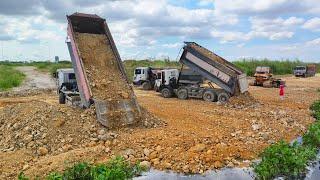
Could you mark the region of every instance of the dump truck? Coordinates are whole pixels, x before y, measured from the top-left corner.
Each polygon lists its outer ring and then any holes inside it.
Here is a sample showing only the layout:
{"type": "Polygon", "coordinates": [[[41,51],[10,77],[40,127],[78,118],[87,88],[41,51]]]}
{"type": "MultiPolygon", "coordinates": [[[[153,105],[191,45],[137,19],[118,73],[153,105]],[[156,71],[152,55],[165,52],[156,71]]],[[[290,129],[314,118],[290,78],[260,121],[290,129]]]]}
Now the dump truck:
{"type": "Polygon", "coordinates": [[[163,68],[142,67],[138,67],[134,69],[133,84],[137,86],[141,86],[144,90],[149,90],[154,89],[155,83],[155,82],[157,78],[158,73],[161,73],[161,71],[163,68]]]}
{"type": "Polygon", "coordinates": [[[314,64],[307,64],[309,65],[301,66],[297,66],[293,69],[293,73],[295,77],[311,77],[315,76],[316,72],[316,65],[314,64]]]}
{"type": "MultiPolygon", "coordinates": [[[[212,102],[217,101],[224,103],[228,101],[231,96],[239,95],[248,91],[248,83],[246,78],[246,74],[234,65],[223,58],[205,48],[194,42],[185,42],[181,56],[179,61],[182,65],[181,69],[182,69],[186,66],[193,71],[197,73],[203,77],[208,83],[209,87],[203,86],[201,82],[193,81],[183,81],[181,78],[181,74],[182,70],[181,70],[179,75],[168,80],[163,81],[159,89],[163,97],[168,98],[176,95],[179,99],[196,98],[205,99],[203,100],[212,102]],[[214,87],[213,83],[219,87],[220,88],[214,87]]],[[[170,74],[173,72],[168,72],[166,73],[170,74]]],[[[166,77],[165,73],[163,76],[166,77]]]]}
{"type": "Polygon", "coordinates": [[[278,88],[281,86],[279,85],[285,85],[285,81],[279,78],[274,78],[272,72],[271,68],[267,66],[258,66],[255,71],[254,78],[255,78],[254,81],[249,85],[256,86],[260,86],[268,88],[273,88],[271,87],[278,88]]]}
{"type": "Polygon", "coordinates": [[[80,96],[74,71],[74,69],[70,68],[65,68],[63,69],[57,69],[56,73],[54,73],[54,75],[56,79],[57,91],[58,96],[59,94],[59,102],[60,104],[64,104],[68,102],[72,105],[80,105],[78,104],[80,101],[80,96]]]}
{"type": "Polygon", "coordinates": [[[75,13],[71,15],[67,15],[68,26],[67,31],[67,37],[66,41],[74,70],[81,101],[80,106],[84,108],[88,108],[91,106],[95,106],[97,120],[104,126],[112,128],[121,125],[130,125],[135,123],[141,117],[141,111],[127,77],[119,54],[107,24],[106,20],[96,15],[79,13],[75,13]]]}

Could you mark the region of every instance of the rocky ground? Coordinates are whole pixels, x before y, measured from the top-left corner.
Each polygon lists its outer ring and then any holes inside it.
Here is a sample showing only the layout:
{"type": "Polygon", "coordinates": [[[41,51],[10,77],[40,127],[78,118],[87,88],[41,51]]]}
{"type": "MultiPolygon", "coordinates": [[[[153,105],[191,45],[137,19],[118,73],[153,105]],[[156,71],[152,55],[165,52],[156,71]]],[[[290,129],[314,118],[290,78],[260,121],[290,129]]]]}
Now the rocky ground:
{"type": "Polygon", "coordinates": [[[23,97],[7,96],[0,99],[0,130],[1,135],[0,146],[0,179],[16,179],[18,173],[22,171],[31,176],[43,176],[51,171],[60,171],[75,162],[84,161],[92,163],[104,162],[113,156],[121,155],[133,162],[139,161],[143,164],[162,170],[172,170],[187,173],[202,173],[209,169],[215,169],[223,167],[248,166],[251,160],[256,159],[259,153],[267,146],[281,139],[289,141],[304,133],[308,127],[314,120],[310,115],[309,106],[313,101],[319,98],[317,90],[320,86],[320,77],[301,79],[287,76],[286,98],[282,102],[278,96],[278,89],[269,89],[258,87],[250,87],[250,96],[243,96],[231,99],[230,103],[223,105],[196,100],[179,100],[174,98],[164,99],[157,92],[149,91],[135,90],[139,103],[147,110],[161,119],[166,123],[146,121],[145,125],[149,128],[142,126],[127,128],[108,130],[96,122],[93,110],[83,110],[63,105],[58,105],[56,94],[33,94],[23,97]]]}

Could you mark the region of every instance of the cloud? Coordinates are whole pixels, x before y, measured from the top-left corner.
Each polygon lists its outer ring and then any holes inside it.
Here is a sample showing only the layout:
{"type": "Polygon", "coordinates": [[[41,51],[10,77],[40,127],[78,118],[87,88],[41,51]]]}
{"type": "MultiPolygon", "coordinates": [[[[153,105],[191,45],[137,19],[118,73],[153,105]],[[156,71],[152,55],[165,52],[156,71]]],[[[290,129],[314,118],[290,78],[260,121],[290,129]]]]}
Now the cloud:
{"type": "Polygon", "coordinates": [[[291,17],[286,19],[280,18],[271,19],[256,17],[252,17],[248,19],[251,23],[251,32],[249,32],[248,36],[250,36],[250,39],[255,38],[263,37],[272,40],[277,40],[287,38],[292,38],[294,34],[294,29],[298,27],[296,26],[304,22],[304,19],[295,17],[291,17]]]}
{"type": "Polygon", "coordinates": [[[270,40],[274,40],[287,39],[294,37],[294,29],[304,22],[304,19],[295,17],[290,17],[286,19],[280,18],[275,18],[275,19],[255,17],[250,17],[249,22],[251,23],[251,27],[250,31],[246,32],[234,31],[225,31],[221,29],[219,30],[216,29],[211,31],[211,36],[220,40],[220,43],[241,42],[248,41],[257,38],[266,38],[270,40]]]}
{"type": "Polygon", "coordinates": [[[176,43],[163,44],[162,46],[168,48],[175,48],[182,47],[183,44],[178,42],[176,43]]]}
{"type": "Polygon", "coordinates": [[[246,0],[215,0],[215,9],[223,13],[231,13],[240,15],[259,16],[264,16],[275,17],[280,15],[291,14],[294,12],[296,14],[301,14],[306,13],[315,14],[320,13],[320,5],[318,0],[262,0],[264,1],[258,0],[252,0],[249,2],[246,0]]]}
{"type": "Polygon", "coordinates": [[[320,44],[320,38],[319,38],[309,41],[306,42],[306,45],[311,46],[319,46],[320,44]]]}
{"type": "Polygon", "coordinates": [[[16,16],[29,15],[35,15],[40,14],[41,10],[41,6],[38,5],[41,3],[41,0],[2,0],[0,3],[0,14],[5,15],[12,15],[16,16]]]}
{"type": "Polygon", "coordinates": [[[320,31],[320,18],[316,17],[317,18],[313,18],[309,20],[306,22],[305,23],[302,27],[305,29],[307,29],[313,31],[320,31]]]}

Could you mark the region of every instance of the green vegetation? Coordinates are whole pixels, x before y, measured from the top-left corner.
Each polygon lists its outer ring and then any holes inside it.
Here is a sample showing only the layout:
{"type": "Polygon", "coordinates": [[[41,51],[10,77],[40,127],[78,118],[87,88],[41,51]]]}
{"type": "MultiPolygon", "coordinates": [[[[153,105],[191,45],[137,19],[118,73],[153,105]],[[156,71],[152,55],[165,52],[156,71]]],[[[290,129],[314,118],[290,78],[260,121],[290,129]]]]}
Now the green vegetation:
{"type": "MultiPolygon", "coordinates": [[[[236,66],[242,69],[247,75],[251,76],[254,74],[256,66],[267,66],[271,67],[273,74],[280,75],[288,74],[292,74],[292,71],[295,66],[303,65],[308,64],[315,64],[313,63],[308,63],[302,62],[298,60],[292,61],[286,60],[282,61],[265,59],[264,60],[248,59],[244,59],[237,61],[233,62],[236,66]]],[[[320,72],[320,64],[317,64],[317,71],[320,72]]]]}
{"type": "Polygon", "coordinates": [[[51,74],[55,73],[57,69],[64,68],[71,68],[72,66],[71,62],[67,61],[60,61],[59,63],[45,62],[34,62],[29,64],[29,65],[37,67],[37,69],[41,71],[48,72],[51,74]]]}
{"type": "Polygon", "coordinates": [[[25,77],[25,75],[17,70],[16,71],[13,67],[5,65],[0,65],[0,91],[8,90],[8,89],[19,86],[23,81],[25,77]]]}
{"type": "Polygon", "coordinates": [[[61,61],[57,63],[50,62],[46,61],[42,62],[18,62],[2,61],[4,62],[0,62],[0,65],[11,66],[9,67],[24,66],[33,66],[37,68],[37,69],[41,71],[48,72],[51,74],[53,74],[57,69],[62,68],[68,68],[72,67],[72,65],[70,61],[61,61]]]}
{"type": "Polygon", "coordinates": [[[124,64],[128,77],[130,81],[132,81],[134,72],[134,69],[138,67],[145,67],[162,68],[179,68],[181,67],[180,63],[176,61],[162,60],[153,60],[155,61],[147,60],[138,60],[140,61],[134,60],[126,60],[125,59],[124,64]]]}
{"type": "Polygon", "coordinates": [[[300,146],[297,142],[290,144],[282,141],[267,148],[262,152],[261,157],[262,159],[260,163],[254,165],[254,169],[259,179],[272,179],[278,176],[284,176],[288,178],[298,178],[302,176],[306,171],[306,167],[308,162],[316,157],[317,150],[320,146],[320,100],[314,102],[310,108],[313,112],[313,114],[317,121],[309,127],[308,131],[302,136],[303,142],[300,146]]]}
{"type": "MultiPolygon", "coordinates": [[[[127,162],[121,157],[116,157],[105,164],[101,164],[94,166],[87,163],[79,163],[74,165],[74,166],[67,169],[62,173],[53,172],[49,174],[46,178],[48,180],[115,180],[115,179],[119,180],[130,179],[136,176],[140,175],[143,170],[138,164],[132,165],[127,162]]],[[[27,180],[30,179],[22,173],[18,177],[19,180],[27,180]]]]}

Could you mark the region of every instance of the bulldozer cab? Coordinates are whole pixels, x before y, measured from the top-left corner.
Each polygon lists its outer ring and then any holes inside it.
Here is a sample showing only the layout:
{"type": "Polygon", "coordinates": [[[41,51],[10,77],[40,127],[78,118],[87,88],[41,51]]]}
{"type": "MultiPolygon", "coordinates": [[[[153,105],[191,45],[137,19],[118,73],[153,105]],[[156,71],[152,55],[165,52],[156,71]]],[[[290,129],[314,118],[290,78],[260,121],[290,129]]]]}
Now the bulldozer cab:
{"type": "Polygon", "coordinates": [[[269,67],[263,66],[260,66],[256,67],[254,78],[255,77],[260,77],[262,76],[267,77],[271,77],[272,75],[271,68],[269,67]]]}

